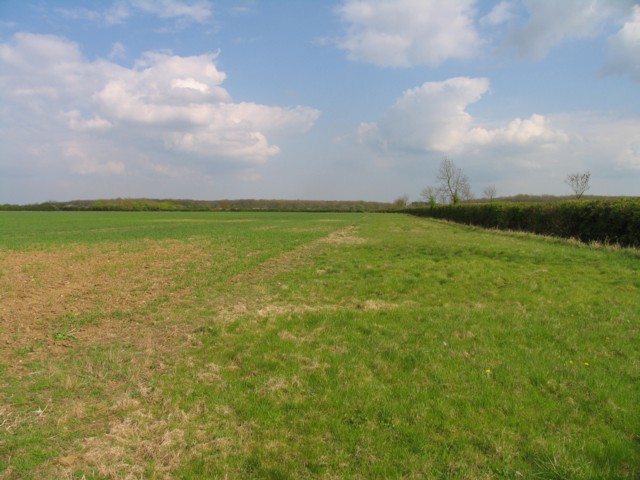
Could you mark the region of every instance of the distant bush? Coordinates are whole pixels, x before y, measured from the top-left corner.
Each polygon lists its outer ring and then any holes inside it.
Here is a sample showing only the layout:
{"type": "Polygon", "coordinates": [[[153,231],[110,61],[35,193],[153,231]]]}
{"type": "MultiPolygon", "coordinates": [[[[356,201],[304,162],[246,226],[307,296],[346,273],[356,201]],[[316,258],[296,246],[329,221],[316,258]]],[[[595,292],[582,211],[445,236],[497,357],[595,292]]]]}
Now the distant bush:
{"type": "Polygon", "coordinates": [[[406,214],[444,219],[456,222],[490,228],[522,231],[576,239],[586,242],[596,241],[606,243],[615,243],[625,246],[640,247],[640,198],[623,198],[612,200],[598,200],[568,201],[553,203],[537,203],[533,204],[500,202],[477,204],[439,205],[429,207],[409,208],[402,211],[406,214]]]}

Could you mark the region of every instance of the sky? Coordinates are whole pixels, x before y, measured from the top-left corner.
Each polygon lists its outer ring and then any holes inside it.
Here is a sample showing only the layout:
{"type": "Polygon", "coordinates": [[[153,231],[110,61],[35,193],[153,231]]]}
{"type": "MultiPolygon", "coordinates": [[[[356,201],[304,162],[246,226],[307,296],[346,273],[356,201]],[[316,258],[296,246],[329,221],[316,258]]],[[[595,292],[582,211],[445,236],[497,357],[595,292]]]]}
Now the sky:
{"type": "Polygon", "coordinates": [[[571,194],[565,180],[570,173],[591,171],[590,195],[640,195],[640,2],[631,0],[117,0],[0,0],[0,203],[22,204],[49,201],[126,197],[209,199],[270,198],[392,201],[403,195],[418,201],[423,188],[435,184],[439,164],[446,156],[465,172],[477,198],[491,184],[500,196],[519,194],[571,194]]]}

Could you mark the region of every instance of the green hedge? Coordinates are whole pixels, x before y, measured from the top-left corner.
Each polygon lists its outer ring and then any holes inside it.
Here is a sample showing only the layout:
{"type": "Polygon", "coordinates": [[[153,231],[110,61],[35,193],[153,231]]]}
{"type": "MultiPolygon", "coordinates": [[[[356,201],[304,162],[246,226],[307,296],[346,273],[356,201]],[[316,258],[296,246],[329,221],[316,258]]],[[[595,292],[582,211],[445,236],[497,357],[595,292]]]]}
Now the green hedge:
{"type": "Polygon", "coordinates": [[[640,198],[626,198],[625,199],[584,201],[568,201],[557,203],[529,204],[499,203],[441,205],[404,209],[404,213],[420,216],[444,219],[460,223],[475,225],[487,228],[524,231],[540,234],[579,239],[585,242],[597,241],[605,243],[615,243],[625,246],[640,247],[640,198]]]}

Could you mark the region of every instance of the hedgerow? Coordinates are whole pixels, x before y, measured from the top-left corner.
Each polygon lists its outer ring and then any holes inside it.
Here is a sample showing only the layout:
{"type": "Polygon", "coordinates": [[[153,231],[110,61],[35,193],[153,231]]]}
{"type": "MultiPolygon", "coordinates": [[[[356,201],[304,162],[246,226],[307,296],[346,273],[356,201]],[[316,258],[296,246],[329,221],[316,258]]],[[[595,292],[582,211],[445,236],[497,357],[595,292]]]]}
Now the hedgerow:
{"type": "Polygon", "coordinates": [[[436,218],[488,228],[522,231],[540,234],[577,239],[584,242],[598,242],[619,244],[623,246],[640,246],[640,198],[623,198],[614,200],[568,201],[558,203],[518,204],[501,202],[477,204],[438,205],[430,207],[409,208],[402,211],[412,215],[436,218]]]}

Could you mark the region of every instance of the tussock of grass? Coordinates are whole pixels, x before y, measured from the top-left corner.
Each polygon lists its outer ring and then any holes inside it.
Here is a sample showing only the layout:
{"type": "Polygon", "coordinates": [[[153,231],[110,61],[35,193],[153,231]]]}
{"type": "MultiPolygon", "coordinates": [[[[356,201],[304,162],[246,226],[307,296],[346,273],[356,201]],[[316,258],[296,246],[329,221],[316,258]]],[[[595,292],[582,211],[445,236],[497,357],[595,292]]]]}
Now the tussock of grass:
{"type": "MultiPolygon", "coordinates": [[[[149,285],[159,278],[168,293],[148,296],[146,302],[88,305],[74,312],[51,316],[41,327],[47,339],[26,344],[13,336],[0,359],[0,470],[6,478],[630,478],[640,476],[640,433],[639,266],[634,251],[497,232],[396,215],[258,214],[136,214],[76,216],[38,217],[49,225],[49,236],[31,236],[39,224],[19,224],[15,237],[0,237],[0,279],[10,285],[11,259],[37,248],[39,257],[62,248],[81,253],[86,248],[122,253],[136,259],[129,272],[146,271],[149,285]],[[76,339],[54,341],[50,332],[71,332],[76,339]],[[82,241],[79,247],[67,244],[66,231],[82,241]],[[34,240],[15,251],[17,238],[34,240]],[[191,261],[178,254],[182,244],[191,261]]],[[[117,269],[101,270],[114,284],[129,285],[117,269]]],[[[35,272],[46,286],[47,268],[35,272]]]]}

